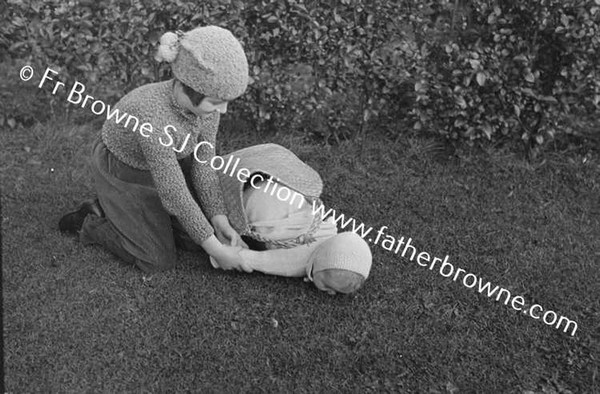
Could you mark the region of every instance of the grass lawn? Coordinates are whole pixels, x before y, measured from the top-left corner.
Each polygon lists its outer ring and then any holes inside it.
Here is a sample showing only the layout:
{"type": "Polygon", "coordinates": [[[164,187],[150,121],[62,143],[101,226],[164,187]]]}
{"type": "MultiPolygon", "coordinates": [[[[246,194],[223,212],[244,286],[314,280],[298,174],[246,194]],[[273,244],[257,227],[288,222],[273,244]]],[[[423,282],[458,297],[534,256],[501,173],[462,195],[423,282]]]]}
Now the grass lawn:
{"type": "Polygon", "coordinates": [[[438,162],[423,155],[424,141],[402,139],[395,143],[375,136],[366,143],[362,159],[357,158],[361,148],[349,142],[335,147],[311,146],[292,136],[259,137],[224,123],[221,152],[265,141],[285,145],[320,172],[326,185],[323,200],[328,205],[376,229],[386,224],[388,235],[411,237],[416,247],[439,257],[450,256],[450,263],[491,282],[578,323],[574,336],[518,312],[436,272],[373,245],[374,265],[365,286],[354,296],[329,296],[301,280],[214,270],[205,257],[182,251],[178,269],[148,277],[97,247],[86,247],[57,231],[57,219],[91,193],[86,157],[99,125],[72,126],[51,122],[1,131],[2,237],[5,391],[13,393],[44,392],[332,392],[505,393],[591,393],[600,391],[600,167],[598,159],[549,154],[544,163],[528,164],[511,155],[462,153],[460,160],[438,162]]]}

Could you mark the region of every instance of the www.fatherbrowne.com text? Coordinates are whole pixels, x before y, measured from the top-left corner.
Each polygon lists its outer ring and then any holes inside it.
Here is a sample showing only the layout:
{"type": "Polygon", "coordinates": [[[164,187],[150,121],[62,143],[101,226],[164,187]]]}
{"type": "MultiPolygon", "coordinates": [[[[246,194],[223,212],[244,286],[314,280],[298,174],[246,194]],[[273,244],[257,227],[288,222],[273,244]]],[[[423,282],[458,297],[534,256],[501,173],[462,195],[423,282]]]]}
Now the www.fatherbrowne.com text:
{"type": "Polygon", "coordinates": [[[435,257],[424,251],[418,252],[412,244],[412,238],[401,237],[397,239],[383,231],[389,227],[383,226],[374,234],[367,238],[373,231],[373,227],[365,227],[364,223],[357,224],[354,218],[346,218],[344,214],[339,214],[333,209],[326,210],[324,205],[313,202],[312,207],[313,214],[318,214],[323,218],[332,217],[333,221],[342,229],[348,229],[367,241],[376,245],[380,244],[382,248],[395,254],[399,254],[404,258],[408,257],[410,261],[416,260],[417,264],[423,267],[427,267],[431,271],[436,270],[441,275],[454,281],[458,281],[468,288],[475,288],[480,293],[490,298],[495,297],[496,302],[503,299],[505,305],[509,304],[515,310],[521,312],[525,315],[537,320],[542,320],[546,325],[553,326],[557,329],[562,328],[564,333],[570,329],[573,337],[579,325],[575,322],[550,310],[546,310],[536,303],[528,307],[524,298],[519,295],[513,296],[509,290],[493,285],[472,273],[468,272],[461,268],[457,268],[452,264],[448,262],[449,256],[447,255],[443,258],[435,257]]]}

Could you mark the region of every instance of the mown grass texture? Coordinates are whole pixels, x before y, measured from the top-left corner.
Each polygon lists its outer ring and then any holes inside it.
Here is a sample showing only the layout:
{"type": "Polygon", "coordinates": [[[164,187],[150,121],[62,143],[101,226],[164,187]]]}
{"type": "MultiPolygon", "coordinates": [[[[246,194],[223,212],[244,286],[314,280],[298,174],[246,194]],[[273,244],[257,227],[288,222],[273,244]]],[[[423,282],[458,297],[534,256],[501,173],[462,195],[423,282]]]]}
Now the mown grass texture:
{"type": "Polygon", "coordinates": [[[578,322],[578,331],[572,337],[416,264],[373,245],[374,267],[364,287],[355,296],[329,296],[301,280],[214,270],[204,256],[180,252],[180,264],[174,271],[147,276],[101,249],[84,246],[56,231],[58,218],[92,193],[85,161],[98,130],[97,123],[77,126],[55,121],[2,131],[2,246],[6,392],[401,392],[454,393],[459,392],[574,393],[599,391],[599,355],[600,169],[597,158],[565,157],[549,154],[544,163],[528,164],[507,153],[485,155],[463,152],[459,159],[440,163],[422,155],[422,141],[401,139],[395,143],[373,135],[362,148],[351,141],[334,147],[316,146],[284,133],[261,137],[225,120],[220,137],[221,153],[261,142],[276,142],[289,148],[323,175],[325,204],[376,229],[386,224],[389,235],[411,237],[418,248],[441,257],[448,255],[453,264],[578,322]]]}

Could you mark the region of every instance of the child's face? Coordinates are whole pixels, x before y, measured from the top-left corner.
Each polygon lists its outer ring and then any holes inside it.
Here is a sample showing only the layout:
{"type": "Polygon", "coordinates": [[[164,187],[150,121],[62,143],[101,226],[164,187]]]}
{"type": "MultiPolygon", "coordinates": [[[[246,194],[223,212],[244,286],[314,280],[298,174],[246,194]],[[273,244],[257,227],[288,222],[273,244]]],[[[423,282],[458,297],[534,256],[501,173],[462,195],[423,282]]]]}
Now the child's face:
{"type": "Polygon", "coordinates": [[[357,291],[361,287],[364,282],[364,277],[356,272],[340,269],[327,269],[313,274],[313,281],[319,290],[325,291],[333,296],[336,292],[347,294],[357,291]]]}
{"type": "Polygon", "coordinates": [[[206,97],[196,106],[193,105],[189,98],[184,92],[180,84],[177,84],[173,92],[176,100],[182,107],[198,116],[203,117],[208,115],[214,112],[218,112],[222,114],[226,113],[227,111],[228,102],[212,97],[206,97]]]}
{"type": "Polygon", "coordinates": [[[227,111],[228,101],[223,101],[219,99],[210,97],[205,97],[202,101],[196,108],[196,114],[200,116],[204,116],[214,112],[218,112],[224,115],[227,111]]]}

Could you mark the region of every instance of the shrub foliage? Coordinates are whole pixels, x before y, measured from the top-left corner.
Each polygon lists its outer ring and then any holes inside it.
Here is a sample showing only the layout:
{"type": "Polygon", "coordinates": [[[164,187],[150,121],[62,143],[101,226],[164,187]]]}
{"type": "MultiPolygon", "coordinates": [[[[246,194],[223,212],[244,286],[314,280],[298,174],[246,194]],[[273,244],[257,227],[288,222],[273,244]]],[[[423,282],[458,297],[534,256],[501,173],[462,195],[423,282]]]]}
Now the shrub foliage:
{"type": "Polygon", "coordinates": [[[212,23],[228,28],[243,42],[250,64],[251,84],[247,93],[236,101],[236,109],[253,121],[256,127],[294,128],[326,137],[361,137],[384,120],[416,132],[434,132],[459,140],[514,138],[540,145],[566,129],[560,125],[565,115],[592,115],[600,106],[600,0],[413,0],[286,0],[210,0],[202,1],[180,0],[165,2],[157,0],[10,0],[0,6],[7,23],[0,25],[0,47],[5,57],[25,59],[40,66],[52,66],[65,79],[79,80],[106,101],[117,100],[123,93],[139,85],[169,77],[169,67],[155,64],[153,55],[162,32],[188,29],[212,23]]]}

